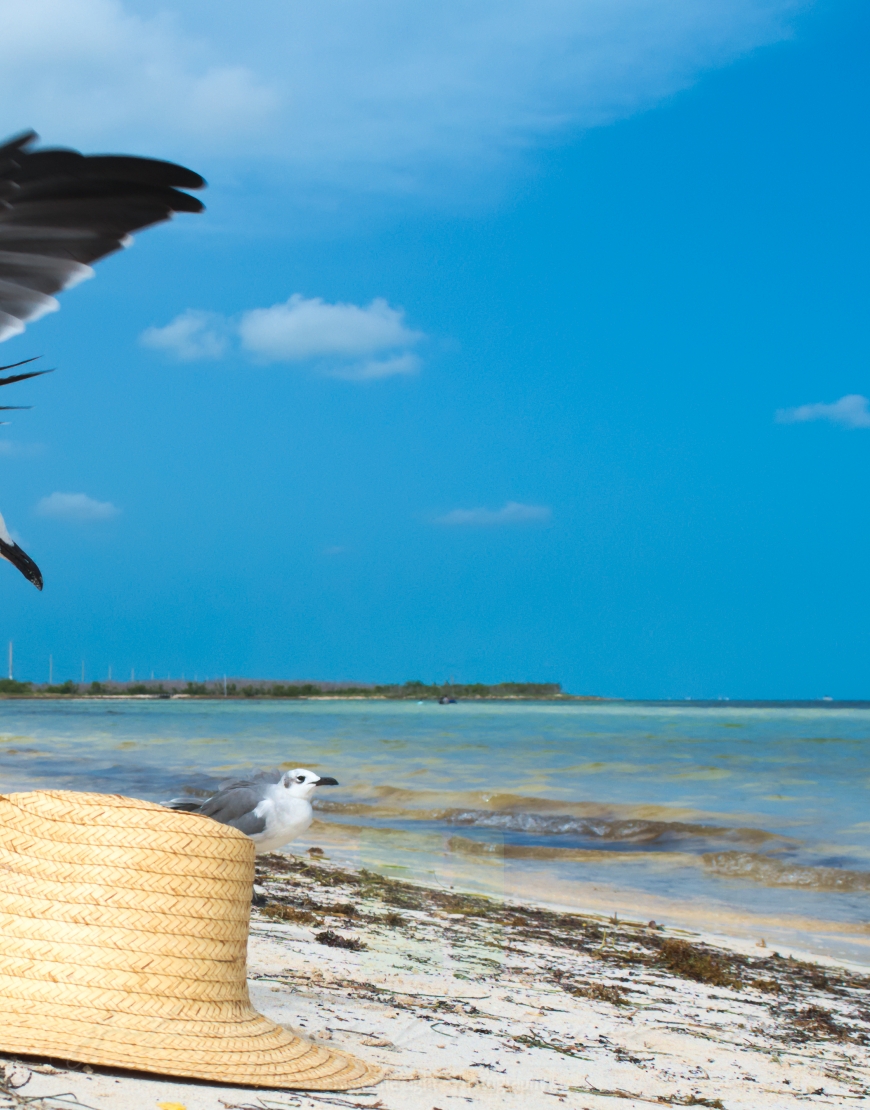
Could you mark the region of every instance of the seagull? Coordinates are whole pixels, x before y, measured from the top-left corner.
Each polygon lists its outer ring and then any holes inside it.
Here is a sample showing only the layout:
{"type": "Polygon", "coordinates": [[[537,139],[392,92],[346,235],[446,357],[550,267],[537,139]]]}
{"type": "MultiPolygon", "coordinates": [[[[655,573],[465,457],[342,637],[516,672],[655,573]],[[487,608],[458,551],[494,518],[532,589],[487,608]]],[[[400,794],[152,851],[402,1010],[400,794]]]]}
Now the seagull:
{"type": "MultiPolygon", "coordinates": [[[[33,149],[38,137],[34,131],[28,131],[0,145],[0,342],[24,331],[25,325],[60,307],[53,295],[94,275],[90,264],[132,243],[131,233],[169,219],[177,212],[200,213],[205,208],[198,199],[180,190],[204,188],[206,182],[195,172],[174,164],[142,157],[111,155],[83,155],[75,150],[56,148],[33,149]]],[[[38,590],[43,588],[43,578],[35,562],[12,539],[0,515],[0,556],[14,565],[38,590]]],[[[0,387],[51,372],[47,370],[31,370],[0,378],[0,387]]],[[[28,365],[36,359],[0,366],[0,372],[28,365]]],[[[0,406],[1,411],[27,406],[0,406]]]]}
{"type": "Polygon", "coordinates": [[[337,779],[299,768],[285,772],[279,771],[263,772],[247,780],[232,780],[222,784],[218,792],[204,802],[182,798],[169,801],[168,807],[177,810],[198,813],[235,828],[247,835],[255,843],[257,855],[274,851],[297,837],[309,827],[314,818],[310,799],[318,786],[338,785],[337,779]]]}

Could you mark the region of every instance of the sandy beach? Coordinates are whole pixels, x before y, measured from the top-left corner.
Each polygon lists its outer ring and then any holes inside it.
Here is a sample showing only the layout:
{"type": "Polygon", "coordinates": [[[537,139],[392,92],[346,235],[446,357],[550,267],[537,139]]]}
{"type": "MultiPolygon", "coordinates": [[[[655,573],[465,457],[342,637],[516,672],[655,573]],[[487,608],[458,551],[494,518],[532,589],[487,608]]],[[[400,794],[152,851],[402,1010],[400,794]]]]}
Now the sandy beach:
{"type": "Polygon", "coordinates": [[[248,978],[253,1003],[262,1013],[316,1041],[328,1041],[383,1067],[384,1080],[372,1089],[332,1094],[239,1089],[41,1061],[5,1059],[0,1107],[86,1107],[101,1110],[263,1110],[330,1106],[384,1110],[446,1110],[463,1105],[488,1108],[587,1107],[706,1106],[737,1110],[804,1103],[823,1106],[870,1105],[870,979],[866,968],[642,922],[570,913],[415,885],[337,866],[325,858],[272,855],[258,864],[259,904],[252,912],[248,978]]]}

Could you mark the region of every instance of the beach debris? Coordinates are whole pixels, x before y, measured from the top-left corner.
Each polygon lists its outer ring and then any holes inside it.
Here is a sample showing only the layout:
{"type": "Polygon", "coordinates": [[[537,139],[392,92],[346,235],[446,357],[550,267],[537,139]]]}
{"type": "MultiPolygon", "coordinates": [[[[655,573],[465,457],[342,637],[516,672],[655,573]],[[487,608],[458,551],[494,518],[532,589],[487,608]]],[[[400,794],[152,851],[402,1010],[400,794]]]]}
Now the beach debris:
{"type": "Polygon", "coordinates": [[[302,925],[322,925],[322,917],[311,910],[283,904],[269,904],[262,909],[263,915],[271,919],[302,925]]]}
{"type": "Polygon", "coordinates": [[[657,1104],[662,1104],[676,1106],[697,1106],[711,1108],[715,1110],[727,1110],[720,1098],[706,1098],[694,1095],[681,1096],[681,1095],[651,1097],[619,1089],[605,1089],[592,1086],[584,1087],[571,1086],[567,1089],[572,1092],[612,1098],[633,1100],[657,1104]]]}
{"type": "Polygon", "coordinates": [[[566,992],[575,996],[586,997],[592,1000],[607,1002],[616,1006],[629,1006],[626,989],[618,984],[595,982],[576,982],[565,977],[559,972],[554,973],[554,979],[566,992]]]}
{"type": "Polygon", "coordinates": [[[741,984],[727,958],[695,944],[679,939],[666,939],[661,943],[659,960],[669,971],[697,982],[708,983],[716,986],[739,988],[741,984]]]}
{"type": "Polygon", "coordinates": [[[27,1085],[30,1081],[32,1074],[30,1070],[22,1065],[15,1063],[6,1063],[2,1069],[2,1082],[4,1086],[12,1089],[17,1090],[27,1085]]]}
{"type": "Polygon", "coordinates": [[[352,951],[360,951],[365,949],[366,945],[360,940],[354,937],[345,937],[329,929],[317,934],[315,938],[318,943],[331,947],[346,949],[352,951]]]}
{"type": "MultiPolygon", "coordinates": [[[[815,1083],[803,1081],[800,1090],[810,1093],[822,1078],[845,1085],[840,1093],[869,1088],[864,1038],[870,1037],[869,978],[853,971],[781,956],[766,949],[756,954],[715,944],[687,931],[594,915],[551,911],[539,906],[515,904],[442,886],[424,887],[363,869],[356,871],[318,859],[274,856],[260,860],[258,880],[269,892],[270,904],[335,919],[350,904],[357,938],[372,951],[371,978],[359,978],[342,960],[268,975],[297,993],[315,989],[317,998],[331,997],[333,1006],[362,1006],[369,1022],[385,1006],[388,1017],[423,1021],[431,1031],[433,1052],[461,1051],[464,1044],[494,1045],[493,1053],[467,1061],[497,1077],[506,1074],[496,1047],[533,1067],[552,1067],[539,1059],[547,1055],[570,1069],[581,1059],[659,1073],[654,1095],[646,1083],[601,1083],[576,1086],[579,1078],[563,1070],[561,1082],[585,1093],[677,1106],[721,1107],[729,1102],[722,1072],[712,1067],[715,1053],[743,1060],[741,1084],[753,1080],[750,1060],[766,1058],[783,1078],[769,1078],[760,1106],[778,1107],[798,1074],[791,1068],[814,1068],[815,1083]],[[570,999],[594,1006],[578,1027],[570,999]],[[596,1035],[575,1035],[597,1017],[605,1022],[596,1035]],[[463,994],[437,990],[446,973],[463,994]],[[708,1086],[673,1089],[674,1078],[708,1086]],[[647,1046],[644,1030],[656,1031],[647,1046]],[[396,953],[383,965],[384,952],[396,953]]],[[[366,1045],[392,1053],[390,1064],[401,1059],[404,1041],[379,1025],[362,1026],[376,1031],[367,1041],[390,1040],[394,1047],[366,1045]]],[[[330,1021],[335,1038],[349,1030],[330,1021]]]]}

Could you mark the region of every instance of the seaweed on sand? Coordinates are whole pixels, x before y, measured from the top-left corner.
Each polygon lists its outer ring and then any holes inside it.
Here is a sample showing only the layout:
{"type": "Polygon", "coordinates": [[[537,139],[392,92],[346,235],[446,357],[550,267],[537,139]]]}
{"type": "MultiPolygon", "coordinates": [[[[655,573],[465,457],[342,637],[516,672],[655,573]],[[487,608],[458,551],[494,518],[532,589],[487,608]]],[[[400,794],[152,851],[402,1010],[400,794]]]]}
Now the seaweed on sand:
{"type": "MultiPolygon", "coordinates": [[[[258,882],[267,885],[270,898],[304,913],[352,917],[357,929],[399,927],[407,934],[460,948],[469,945],[500,950],[503,961],[515,958],[519,968],[532,957],[549,980],[561,990],[619,1006],[628,1003],[627,995],[647,984],[675,977],[708,987],[740,990],[750,1005],[762,1006],[787,1027],[782,1036],[811,1035],[817,1039],[865,1043],[866,1031],[842,1024],[842,1012],[828,1021],[817,1001],[819,991],[864,1024],[870,1025],[870,1012],[866,1008],[870,978],[839,968],[825,968],[768,951],[755,957],[711,945],[689,936],[676,937],[644,923],[552,911],[541,907],[506,903],[481,895],[421,886],[366,870],[351,871],[320,860],[273,855],[258,860],[258,882]],[[595,963],[578,966],[568,952],[595,963]],[[758,992],[753,1000],[744,992],[758,992]]],[[[497,978],[499,970],[482,966],[475,979],[497,978]]]]}
{"type": "Polygon", "coordinates": [[[862,1044],[868,1044],[868,1038],[862,1031],[856,1031],[837,1021],[831,1011],[816,1005],[810,1005],[803,1010],[790,1015],[799,1038],[805,1040],[814,1040],[820,1037],[840,1041],[855,1041],[862,1044]]]}
{"type": "Polygon", "coordinates": [[[262,908],[261,913],[267,918],[300,925],[320,925],[323,918],[310,910],[280,903],[272,903],[262,908]]]}
{"type": "Polygon", "coordinates": [[[365,949],[366,945],[360,940],[354,937],[345,937],[336,933],[332,929],[328,929],[320,933],[316,934],[315,939],[318,943],[331,947],[346,949],[352,951],[360,951],[365,949]]]}
{"type": "Polygon", "coordinates": [[[729,960],[725,953],[715,953],[698,945],[679,939],[666,939],[661,942],[658,962],[671,973],[687,979],[722,987],[739,987],[741,984],[733,969],[734,960],[729,960]]]}
{"type": "Polygon", "coordinates": [[[594,1087],[580,1087],[572,1086],[567,1089],[577,1093],[591,1094],[600,1097],[608,1097],[620,1099],[627,1099],[676,1106],[697,1106],[711,1108],[715,1110],[725,1110],[723,1102],[718,1098],[710,1099],[695,1095],[681,1096],[659,1096],[654,1098],[619,1089],[606,1089],[594,1087]]]}

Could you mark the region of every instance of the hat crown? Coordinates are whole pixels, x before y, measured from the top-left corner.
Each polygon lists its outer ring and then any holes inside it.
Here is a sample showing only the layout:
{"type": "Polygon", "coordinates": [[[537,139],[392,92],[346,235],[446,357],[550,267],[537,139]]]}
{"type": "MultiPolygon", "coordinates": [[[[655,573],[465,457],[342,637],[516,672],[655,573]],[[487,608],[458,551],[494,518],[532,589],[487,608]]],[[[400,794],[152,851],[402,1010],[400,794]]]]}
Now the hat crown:
{"type": "Polygon", "coordinates": [[[246,979],[246,954],[255,847],[241,832],[200,815],[170,810],[154,803],[119,796],[59,791],[37,791],[0,796],[0,1049],[164,1073],[267,1086],[349,1087],[372,1075],[360,1062],[309,1044],[259,1015],[250,1005],[246,979]]]}

